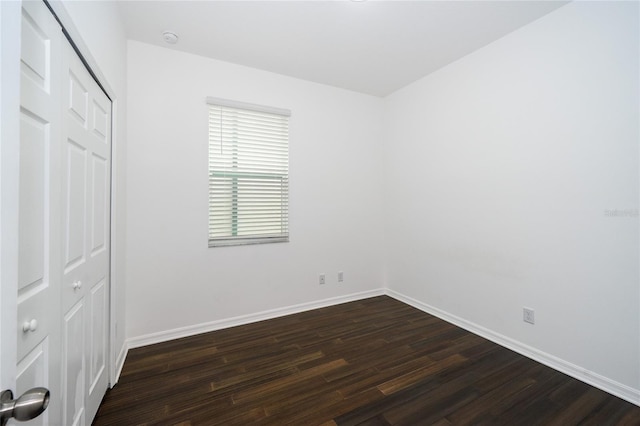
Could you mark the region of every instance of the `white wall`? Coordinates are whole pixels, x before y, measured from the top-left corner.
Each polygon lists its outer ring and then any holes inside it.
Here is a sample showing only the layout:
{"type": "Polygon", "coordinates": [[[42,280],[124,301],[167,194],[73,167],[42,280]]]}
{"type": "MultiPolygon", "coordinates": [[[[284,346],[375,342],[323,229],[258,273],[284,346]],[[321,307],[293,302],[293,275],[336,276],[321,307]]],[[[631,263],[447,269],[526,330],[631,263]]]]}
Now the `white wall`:
{"type": "Polygon", "coordinates": [[[380,182],[382,178],[380,162],[382,99],[136,42],[128,41],[128,60],[127,285],[127,336],[133,338],[178,328],[380,288],[382,279],[381,234],[382,223],[380,182]],[[290,243],[208,248],[207,107],[204,100],[212,96],[291,109],[290,134],[290,243]],[[317,285],[320,272],[328,274],[325,286],[317,285]],[[345,283],[337,285],[337,273],[344,270],[345,283]]]}
{"type": "Polygon", "coordinates": [[[391,95],[386,101],[386,179],[388,287],[406,296],[559,359],[616,386],[640,390],[640,324],[638,200],[639,188],[638,3],[591,3],[570,4],[391,95]],[[522,322],[522,306],[535,309],[536,324],[532,326],[522,322]],[[606,217],[606,209],[632,209],[632,217],[606,217]]]}
{"type": "MultiPolygon", "coordinates": [[[[110,1],[65,1],[61,3],[56,1],[51,4],[60,16],[73,38],[105,87],[113,102],[114,113],[113,144],[113,165],[115,201],[115,227],[112,231],[114,240],[113,248],[115,255],[113,259],[114,267],[111,283],[115,297],[111,300],[114,306],[113,312],[117,326],[115,341],[110,345],[115,357],[122,357],[125,339],[125,296],[126,284],[125,280],[126,250],[126,133],[126,39],[124,27],[116,2],[110,1]]],[[[119,364],[125,360],[119,359],[119,364]]]]}

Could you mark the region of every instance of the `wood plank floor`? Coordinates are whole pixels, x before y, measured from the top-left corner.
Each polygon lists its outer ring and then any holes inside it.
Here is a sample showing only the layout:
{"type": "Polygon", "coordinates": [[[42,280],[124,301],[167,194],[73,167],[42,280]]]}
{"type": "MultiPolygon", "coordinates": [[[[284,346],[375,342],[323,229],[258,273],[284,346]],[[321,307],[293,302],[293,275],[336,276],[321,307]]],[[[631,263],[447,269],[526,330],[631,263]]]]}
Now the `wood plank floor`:
{"type": "Polygon", "coordinates": [[[456,425],[479,424],[530,425],[640,425],[640,408],[386,296],[382,296],[130,350],[119,383],[107,393],[95,420],[94,425],[306,425],[456,425]]]}

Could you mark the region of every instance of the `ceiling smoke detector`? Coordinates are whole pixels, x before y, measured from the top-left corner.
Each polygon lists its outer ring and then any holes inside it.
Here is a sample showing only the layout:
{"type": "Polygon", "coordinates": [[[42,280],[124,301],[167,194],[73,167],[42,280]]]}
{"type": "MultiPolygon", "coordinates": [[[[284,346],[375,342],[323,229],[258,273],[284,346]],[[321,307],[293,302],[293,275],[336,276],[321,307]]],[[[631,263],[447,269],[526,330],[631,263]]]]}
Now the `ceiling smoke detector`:
{"type": "Polygon", "coordinates": [[[176,44],[178,40],[178,36],[174,33],[170,31],[165,31],[162,33],[164,41],[169,44],[176,44]]]}

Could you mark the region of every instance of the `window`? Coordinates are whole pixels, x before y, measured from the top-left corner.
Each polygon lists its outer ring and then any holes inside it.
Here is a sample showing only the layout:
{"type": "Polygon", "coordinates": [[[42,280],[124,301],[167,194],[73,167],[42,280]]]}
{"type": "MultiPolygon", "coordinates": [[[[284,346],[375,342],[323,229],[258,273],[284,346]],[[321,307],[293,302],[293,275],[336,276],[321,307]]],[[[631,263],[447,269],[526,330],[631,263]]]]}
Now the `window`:
{"type": "Polygon", "coordinates": [[[290,111],[214,98],[207,98],[209,109],[209,247],[217,246],[279,242],[288,242],[288,126],[290,111]]]}

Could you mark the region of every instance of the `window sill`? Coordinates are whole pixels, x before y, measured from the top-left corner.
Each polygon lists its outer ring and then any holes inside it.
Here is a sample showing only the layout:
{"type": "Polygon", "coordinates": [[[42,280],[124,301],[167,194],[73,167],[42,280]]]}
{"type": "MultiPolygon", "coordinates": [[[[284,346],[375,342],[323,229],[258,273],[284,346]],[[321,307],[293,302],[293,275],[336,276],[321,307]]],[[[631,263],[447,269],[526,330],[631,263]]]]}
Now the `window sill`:
{"type": "Polygon", "coordinates": [[[229,239],[209,240],[208,244],[209,248],[216,247],[236,246],[243,245],[267,244],[274,243],[280,243],[289,242],[289,237],[287,236],[285,237],[264,237],[242,238],[229,239]]]}

